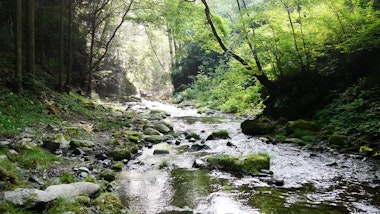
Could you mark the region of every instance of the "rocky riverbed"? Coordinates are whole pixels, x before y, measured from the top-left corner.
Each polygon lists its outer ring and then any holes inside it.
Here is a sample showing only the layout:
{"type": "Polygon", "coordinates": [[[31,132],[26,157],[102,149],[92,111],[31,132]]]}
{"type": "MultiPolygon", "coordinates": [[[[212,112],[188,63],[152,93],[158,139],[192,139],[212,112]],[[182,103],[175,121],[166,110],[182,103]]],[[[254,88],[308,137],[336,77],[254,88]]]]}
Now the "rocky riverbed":
{"type": "Polygon", "coordinates": [[[242,119],[229,115],[223,115],[210,111],[200,115],[193,108],[178,108],[172,105],[146,101],[109,105],[100,118],[70,120],[60,125],[44,125],[28,128],[19,136],[0,142],[2,153],[0,161],[15,161],[26,150],[33,151],[41,149],[57,157],[46,167],[33,162],[30,168],[20,167],[22,177],[16,178],[6,170],[1,171],[2,175],[1,184],[10,188],[2,190],[2,202],[7,201],[12,203],[21,210],[39,210],[40,212],[53,213],[63,197],[80,208],[61,208],[62,212],[85,213],[258,213],[278,213],[298,211],[302,213],[356,213],[375,213],[380,211],[379,189],[380,171],[377,164],[358,155],[338,154],[331,150],[322,149],[315,150],[292,144],[272,142],[264,138],[250,137],[241,133],[240,126],[242,119]],[[270,165],[251,171],[245,161],[251,154],[260,154],[270,159],[270,165]],[[215,162],[217,156],[221,161],[215,162]]]}

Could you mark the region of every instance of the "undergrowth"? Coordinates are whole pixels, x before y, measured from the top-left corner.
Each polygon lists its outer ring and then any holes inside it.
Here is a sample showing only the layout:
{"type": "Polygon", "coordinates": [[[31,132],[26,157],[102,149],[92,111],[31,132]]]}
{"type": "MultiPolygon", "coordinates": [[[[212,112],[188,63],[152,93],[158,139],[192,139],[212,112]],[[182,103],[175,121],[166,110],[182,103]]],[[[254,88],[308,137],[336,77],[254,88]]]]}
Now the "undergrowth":
{"type": "Polygon", "coordinates": [[[329,106],[317,113],[317,119],[319,123],[323,125],[326,132],[331,134],[333,133],[351,136],[355,138],[359,138],[367,140],[378,140],[380,137],[380,89],[379,85],[376,85],[368,87],[367,80],[364,79],[356,85],[350,87],[336,98],[329,106]]]}

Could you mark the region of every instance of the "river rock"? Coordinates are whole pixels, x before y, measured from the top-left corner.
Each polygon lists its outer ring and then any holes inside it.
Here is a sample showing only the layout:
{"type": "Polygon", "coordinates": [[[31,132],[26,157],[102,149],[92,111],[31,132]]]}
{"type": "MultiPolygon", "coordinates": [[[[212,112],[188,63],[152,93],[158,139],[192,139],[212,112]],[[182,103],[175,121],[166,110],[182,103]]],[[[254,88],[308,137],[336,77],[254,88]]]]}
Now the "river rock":
{"type": "Polygon", "coordinates": [[[145,128],[143,132],[145,135],[160,135],[160,132],[157,130],[153,128],[149,127],[147,128],[145,128]]]}
{"type": "Polygon", "coordinates": [[[31,208],[37,206],[43,205],[48,203],[51,202],[57,198],[57,195],[52,193],[36,189],[19,188],[13,191],[8,191],[4,192],[3,197],[3,199],[12,203],[13,204],[21,206],[26,206],[27,208],[31,208]]]}
{"type": "Polygon", "coordinates": [[[223,154],[222,155],[210,156],[207,160],[209,167],[223,170],[229,172],[233,173],[248,174],[256,174],[262,170],[269,170],[270,164],[270,157],[265,154],[252,154],[242,158],[235,156],[223,154]]]}
{"type": "Polygon", "coordinates": [[[156,135],[149,135],[151,136],[146,136],[144,139],[145,141],[150,143],[157,144],[162,142],[168,139],[167,138],[166,136],[156,135]]]}
{"type": "Polygon", "coordinates": [[[170,132],[171,130],[168,126],[162,123],[157,123],[159,124],[155,124],[154,128],[161,133],[166,134],[170,132]]]}
{"type": "Polygon", "coordinates": [[[196,143],[191,145],[191,149],[197,151],[202,150],[206,150],[211,148],[205,144],[202,144],[196,143]]]}
{"type": "Polygon", "coordinates": [[[79,148],[84,147],[94,147],[95,145],[96,144],[92,141],[88,140],[80,140],[74,139],[70,141],[70,145],[69,143],[71,149],[79,148]]]}
{"type": "Polygon", "coordinates": [[[0,141],[0,148],[2,148],[6,147],[10,145],[10,142],[8,141],[0,141]]]}
{"type": "Polygon", "coordinates": [[[49,152],[53,153],[57,151],[60,147],[60,143],[52,140],[47,140],[49,139],[45,140],[44,139],[43,144],[42,146],[48,150],[49,150],[49,152]]]}
{"type": "Polygon", "coordinates": [[[228,131],[224,130],[220,130],[218,131],[214,131],[210,134],[209,135],[206,140],[210,140],[225,139],[230,139],[230,137],[228,133],[228,131]]]}
{"type": "Polygon", "coordinates": [[[130,160],[132,155],[129,149],[123,148],[117,148],[115,149],[111,151],[110,151],[109,155],[112,159],[116,161],[120,161],[124,159],[130,160]]]}
{"type": "Polygon", "coordinates": [[[207,163],[202,160],[198,159],[196,159],[193,164],[192,167],[195,168],[205,168],[207,167],[207,163]]]}
{"type": "Polygon", "coordinates": [[[44,191],[46,192],[54,195],[57,197],[67,198],[71,198],[82,195],[91,196],[98,192],[100,190],[100,186],[96,184],[88,182],[77,182],[75,183],[67,184],[63,184],[50,186],[44,191]]]}
{"type": "Polygon", "coordinates": [[[244,134],[249,135],[264,135],[273,133],[275,129],[275,127],[274,125],[270,123],[266,123],[254,120],[246,120],[241,123],[241,129],[244,134]]]}

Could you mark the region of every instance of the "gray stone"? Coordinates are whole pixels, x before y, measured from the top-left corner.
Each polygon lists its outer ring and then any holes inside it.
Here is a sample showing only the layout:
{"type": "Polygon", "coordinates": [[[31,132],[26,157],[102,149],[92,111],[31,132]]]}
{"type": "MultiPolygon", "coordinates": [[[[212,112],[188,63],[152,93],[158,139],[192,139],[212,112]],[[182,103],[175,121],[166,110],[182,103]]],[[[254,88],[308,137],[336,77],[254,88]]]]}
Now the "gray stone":
{"type": "Polygon", "coordinates": [[[171,130],[168,126],[162,123],[159,123],[155,125],[155,129],[161,133],[166,134],[170,132],[171,130]]]}
{"type": "Polygon", "coordinates": [[[31,207],[33,207],[42,203],[48,203],[56,199],[57,195],[51,193],[36,189],[19,188],[13,191],[8,191],[4,192],[3,197],[3,199],[12,203],[16,205],[31,207]]]}
{"type": "Polygon", "coordinates": [[[160,132],[157,130],[153,128],[149,127],[145,129],[144,130],[144,134],[147,135],[160,135],[160,132]]]}
{"type": "Polygon", "coordinates": [[[206,168],[207,166],[206,162],[203,161],[199,159],[196,159],[193,164],[192,166],[195,168],[206,168]]]}
{"type": "Polygon", "coordinates": [[[70,148],[72,149],[84,147],[94,147],[95,145],[96,144],[92,141],[88,140],[82,140],[75,139],[71,140],[70,144],[70,148]]]}
{"type": "Polygon", "coordinates": [[[150,135],[152,136],[148,136],[143,139],[147,142],[149,142],[155,144],[161,143],[162,142],[168,139],[167,138],[166,136],[154,135],[150,135]]]}
{"type": "Polygon", "coordinates": [[[2,148],[6,147],[10,145],[10,142],[8,141],[0,141],[0,148],[2,148]]]}
{"type": "Polygon", "coordinates": [[[100,190],[100,186],[96,184],[88,182],[77,182],[75,183],[68,184],[64,184],[49,186],[45,191],[47,192],[56,195],[56,197],[69,198],[70,198],[82,195],[90,196],[96,193],[100,190]]]}
{"type": "Polygon", "coordinates": [[[43,143],[43,147],[47,149],[52,153],[56,152],[60,147],[60,143],[55,141],[49,140],[44,140],[43,143]]]}

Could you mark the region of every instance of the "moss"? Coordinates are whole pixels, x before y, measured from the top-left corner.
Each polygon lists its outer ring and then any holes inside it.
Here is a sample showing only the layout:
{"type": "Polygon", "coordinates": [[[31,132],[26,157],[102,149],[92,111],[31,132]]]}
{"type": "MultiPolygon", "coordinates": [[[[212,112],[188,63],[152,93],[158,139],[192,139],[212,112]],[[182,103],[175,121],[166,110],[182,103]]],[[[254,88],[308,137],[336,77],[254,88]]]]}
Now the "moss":
{"type": "Polygon", "coordinates": [[[52,206],[47,212],[49,214],[64,213],[68,212],[72,212],[78,214],[85,214],[89,213],[89,210],[84,206],[83,205],[87,204],[87,201],[77,200],[73,200],[61,198],[57,198],[59,199],[56,199],[52,206]]]}
{"type": "Polygon", "coordinates": [[[116,178],[115,172],[111,171],[113,170],[105,169],[107,170],[103,170],[100,174],[100,178],[110,182],[114,181],[116,178]]]}
{"type": "Polygon", "coordinates": [[[116,161],[120,161],[124,159],[130,160],[132,155],[131,154],[130,150],[128,149],[122,148],[124,149],[120,148],[117,148],[115,149],[111,151],[110,151],[109,155],[112,159],[116,161]]]}
{"type": "Polygon", "coordinates": [[[3,158],[5,159],[0,160],[0,191],[9,189],[13,186],[18,184],[19,182],[18,175],[19,173],[17,169],[17,165],[9,160],[8,158],[3,158]]]}
{"type": "Polygon", "coordinates": [[[268,154],[261,153],[257,154],[252,154],[243,159],[243,161],[238,164],[241,164],[241,170],[246,173],[249,174],[255,173],[259,172],[264,169],[269,170],[270,166],[270,158],[268,154]]]}
{"type": "Polygon", "coordinates": [[[159,166],[159,169],[161,169],[165,168],[169,166],[169,162],[166,160],[165,160],[161,162],[159,166]]]}
{"type": "Polygon", "coordinates": [[[111,166],[111,169],[118,171],[121,171],[125,164],[124,163],[120,161],[118,161],[114,162],[111,166]]]}
{"type": "Polygon", "coordinates": [[[218,130],[220,131],[215,131],[210,134],[207,138],[206,140],[210,140],[223,139],[230,139],[230,137],[228,131],[224,130],[218,130]]]}
{"type": "Polygon", "coordinates": [[[273,133],[275,129],[275,126],[271,123],[267,122],[263,122],[254,120],[245,120],[245,121],[241,123],[241,128],[243,133],[247,135],[264,135],[273,133]]]}
{"type": "Polygon", "coordinates": [[[375,154],[375,153],[374,149],[367,146],[361,146],[359,150],[359,154],[365,157],[370,157],[375,154]]]}
{"type": "Polygon", "coordinates": [[[106,213],[119,214],[123,213],[124,206],[123,206],[119,197],[112,193],[102,193],[101,195],[94,200],[94,204],[98,207],[102,213],[106,213]]]}
{"type": "Polygon", "coordinates": [[[201,139],[199,135],[197,133],[193,132],[186,132],[185,135],[185,139],[189,139],[194,138],[192,139],[200,140],[201,139]]]}
{"type": "Polygon", "coordinates": [[[218,168],[229,172],[236,173],[251,174],[259,172],[263,169],[269,169],[270,159],[269,155],[261,153],[257,154],[252,154],[244,158],[240,158],[235,156],[228,155],[224,155],[226,154],[209,157],[208,160],[207,160],[212,168],[218,168]]]}
{"type": "Polygon", "coordinates": [[[330,146],[335,145],[337,147],[344,147],[347,143],[348,140],[346,136],[337,134],[335,134],[331,135],[328,139],[328,142],[330,146]]]}
{"type": "Polygon", "coordinates": [[[320,130],[319,126],[315,123],[311,121],[301,120],[298,120],[294,121],[288,121],[288,122],[285,127],[286,131],[287,135],[294,134],[298,129],[298,133],[301,129],[302,130],[305,132],[314,133],[319,131],[320,130]]]}
{"type": "Polygon", "coordinates": [[[17,155],[17,160],[14,161],[16,161],[22,166],[26,168],[33,169],[40,168],[44,169],[48,169],[51,164],[56,161],[57,161],[61,160],[55,155],[45,151],[39,148],[35,149],[31,149],[31,150],[26,149],[19,151],[19,155],[17,155]]]}

